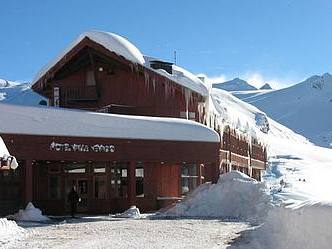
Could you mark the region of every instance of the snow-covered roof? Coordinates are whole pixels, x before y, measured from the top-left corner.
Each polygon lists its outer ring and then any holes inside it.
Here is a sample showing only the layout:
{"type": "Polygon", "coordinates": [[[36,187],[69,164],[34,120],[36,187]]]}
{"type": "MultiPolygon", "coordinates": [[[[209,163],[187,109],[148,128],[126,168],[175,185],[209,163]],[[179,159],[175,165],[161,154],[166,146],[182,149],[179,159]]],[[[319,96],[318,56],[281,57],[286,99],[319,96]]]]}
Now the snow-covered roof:
{"type": "Polygon", "coordinates": [[[65,49],[57,56],[40,70],[34,78],[33,83],[34,84],[40,79],[54,66],[71,50],[78,44],[86,37],[101,45],[110,51],[122,56],[133,63],[137,63],[141,65],[159,73],[169,78],[174,81],[178,84],[190,89],[204,96],[208,96],[208,89],[200,79],[196,76],[184,69],[177,66],[173,65],[173,74],[166,73],[162,70],[155,70],[150,67],[149,60],[155,60],[155,58],[144,56],[136,46],[131,43],[126,39],[118,35],[113,33],[95,30],[91,30],[93,31],[84,32],[65,49]]]}
{"type": "Polygon", "coordinates": [[[37,135],[83,137],[102,137],[107,138],[130,139],[163,140],[176,141],[187,141],[216,142],[220,141],[219,135],[213,130],[203,125],[196,122],[182,119],[123,115],[109,114],[58,108],[18,106],[14,105],[0,104],[0,133],[26,134],[37,135]]]}
{"type": "Polygon", "coordinates": [[[206,85],[195,75],[183,68],[173,64],[172,67],[172,74],[171,74],[166,71],[162,69],[154,69],[150,66],[150,62],[155,61],[163,61],[154,57],[144,56],[145,62],[145,66],[150,68],[152,70],[172,80],[183,86],[192,90],[206,97],[209,96],[209,91],[206,85]]]}
{"type": "Polygon", "coordinates": [[[262,132],[266,134],[269,130],[269,123],[266,114],[259,110],[255,107],[242,101],[234,96],[228,92],[220,89],[212,88],[210,98],[210,102],[209,106],[210,114],[214,115],[218,124],[223,125],[228,125],[232,128],[236,128],[240,132],[246,134],[250,137],[255,137],[262,132]]]}
{"type": "Polygon", "coordinates": [[[128,60],[135,63],[144,64],[144,58],[139,49],[123,37],[113,33],[95,30],[91,30],[93,31],[88,31],[83,33],[76,39],[66,48],[38,72],[33,81],[33,85],[35,83],[49,70],[59,61],[72,49],[78,44],[86,37],[103,46],[110,51],[122,56],[128,60]]]}

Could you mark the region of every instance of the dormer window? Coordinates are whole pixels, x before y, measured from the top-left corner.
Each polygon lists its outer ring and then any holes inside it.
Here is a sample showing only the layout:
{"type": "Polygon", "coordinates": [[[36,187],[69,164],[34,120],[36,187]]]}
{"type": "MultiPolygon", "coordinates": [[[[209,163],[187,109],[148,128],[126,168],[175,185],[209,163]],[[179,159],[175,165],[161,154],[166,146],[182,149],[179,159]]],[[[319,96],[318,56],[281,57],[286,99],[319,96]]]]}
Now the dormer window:
{"type": "Polygon", "coordinates": [[[86,73],[86,85],[89,86],[95,86],[96,84],[95,75],[93,70],[88,70],[86,73]]]}

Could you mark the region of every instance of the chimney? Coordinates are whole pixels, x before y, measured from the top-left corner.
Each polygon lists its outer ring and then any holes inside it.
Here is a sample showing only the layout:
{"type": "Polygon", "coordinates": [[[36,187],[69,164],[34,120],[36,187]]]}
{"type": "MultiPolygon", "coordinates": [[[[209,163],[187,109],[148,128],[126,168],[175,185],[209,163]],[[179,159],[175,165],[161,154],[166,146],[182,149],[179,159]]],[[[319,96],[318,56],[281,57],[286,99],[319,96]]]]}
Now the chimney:
{"type": "Polygon", "coordinates": [[[204,84],[205,82],[205,76],[204,76],[200,75],[202,76],[197,76],[204,84]]]}

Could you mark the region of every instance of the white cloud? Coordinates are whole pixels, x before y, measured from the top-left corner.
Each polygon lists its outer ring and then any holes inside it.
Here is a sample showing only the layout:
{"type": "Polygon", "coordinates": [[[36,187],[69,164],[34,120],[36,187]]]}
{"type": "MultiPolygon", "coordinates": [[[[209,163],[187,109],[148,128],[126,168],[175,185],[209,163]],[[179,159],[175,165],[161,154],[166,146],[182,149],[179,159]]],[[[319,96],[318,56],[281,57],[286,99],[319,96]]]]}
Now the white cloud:
{"type": "Polygon", "coordinates": [[[287,77],[280,77],[282,78],[277,77],[273,77],[264,75],[258,72],[247,72],[239,76],[250,84],[258,88],[259,88],[266,83],[269,83],[274,89],[278,89],[286,87],[300,82],[303,79],[296,78],[298,79],[287,77]]]}
{"type": "Polygon", "coordinates": [[[224,74],[222,74],[214,76],[209,76],[203,73],[197,74],[197,76],[201,76],[205,78],[205,82],[208,84],[217,83],[221,83],[230,80],[234,78],[238,78],[242,79],[246,81],[250,84],[258,88],[259,88],[265,84],[265,83],[269,83],[274,89],[278,89],[286,87],[300,82],[304,79],[300,78],[282,77],[274,77],[268,76],[256,71],[248,71],[248,72],[237,74],[239,75],[234,75],[231,77],[227,76],[224,74]]]}
{"type": "Polygon", "coordinates": [[[209,84],[217,83],[221,83],[226,81],[228,80],[226,76],[222,74],[217,76],[208,76],[205,74],[201,73],[196,75],[199,77],[203,77],[205,78],[205,82],[209,84]]]}

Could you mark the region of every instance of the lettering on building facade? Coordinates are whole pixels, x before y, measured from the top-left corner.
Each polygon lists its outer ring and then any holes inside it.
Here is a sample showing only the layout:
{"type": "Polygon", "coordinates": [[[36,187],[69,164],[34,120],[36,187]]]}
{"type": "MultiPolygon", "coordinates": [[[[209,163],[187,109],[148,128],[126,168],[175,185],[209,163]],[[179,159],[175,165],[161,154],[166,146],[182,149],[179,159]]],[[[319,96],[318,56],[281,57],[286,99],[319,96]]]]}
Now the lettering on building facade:
{"type": "Polygon", "coordinates": [[[62,152],[98,152],[96,153],[102,152],[107,153],[111,153],[115,152],[115,147],[114,145],[94,144],[96,145],[79,144],[59,143],[53,141],[50,145],[50,149],[51,151],[62,152]]]}

